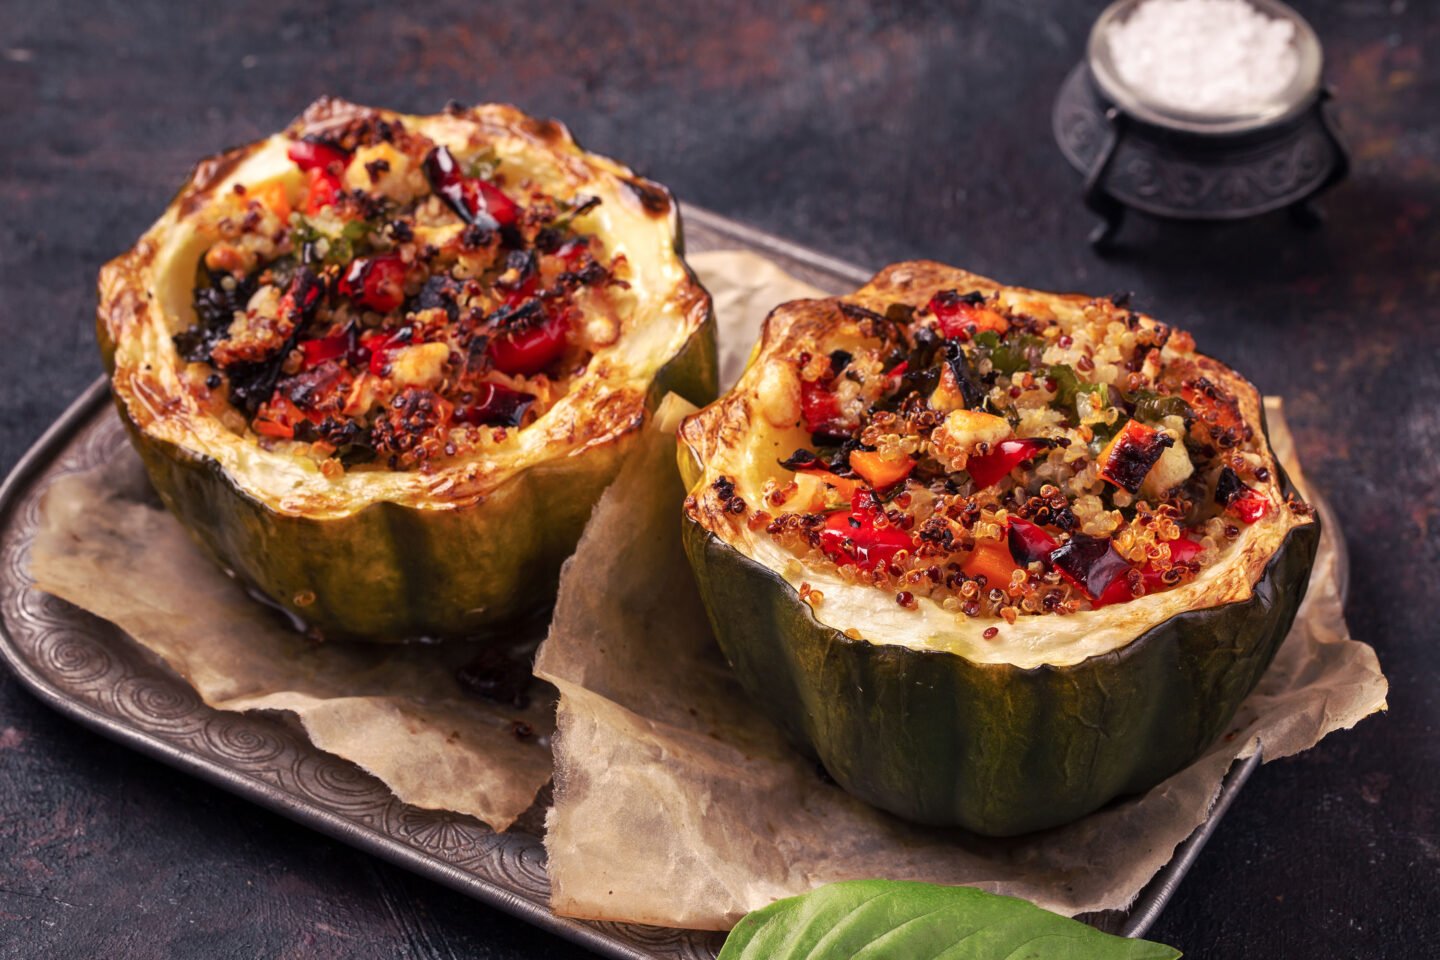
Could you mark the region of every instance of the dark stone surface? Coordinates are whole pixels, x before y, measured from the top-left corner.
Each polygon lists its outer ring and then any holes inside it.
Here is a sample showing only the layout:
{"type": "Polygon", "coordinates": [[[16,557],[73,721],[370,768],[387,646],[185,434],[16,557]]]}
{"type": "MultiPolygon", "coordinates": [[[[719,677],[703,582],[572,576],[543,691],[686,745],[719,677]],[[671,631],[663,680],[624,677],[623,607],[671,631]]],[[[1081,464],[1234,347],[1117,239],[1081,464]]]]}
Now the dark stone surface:
{"type": "MultiPolygon", "coordinates": [[[[1194,331],[1200,343],[1285,398],[1311,478],[1331,496],[1353,548],[1354,590],[1348,613],[1355,635],[1375,645],[1392,681],[1391,712],[1257,774],[1152,933],[1195,957],[1426,957],[1440,955],[1440,746],[1435,604],[1440,588],[1440,135],[1440,8],[1410,0],[1301,3],[1322,36],[1356,165],[1353,178],[1326,202],[1331,223],[1318,233],[1296,233],[1282,216],[1209,229],[1132,220],[1117,258],[1102,262],[1083,243],[1093,220],[1077,203],[1079,183],[1050,140],[1050,99],[1080,51],[1099,2],[664,4],[502,3],[216,5],[80,2],[6,5],[0,44],[0,330],[0,466],[7,467],[99,369],[91,337],[94,272],[156,217],[196,157],[274,130],[321,92],[425,112],[448,100],[503,100],[565,119],[589,147],[627,160],[689,200],[853,260],[876,264],[923,254],[1010,281],[1054,289],[1135,290],[1139,306],[1194,331]]],[[[120,749],[52,714],[0,674],[0,957],[577,957],[578,949],[120,749]]]]}

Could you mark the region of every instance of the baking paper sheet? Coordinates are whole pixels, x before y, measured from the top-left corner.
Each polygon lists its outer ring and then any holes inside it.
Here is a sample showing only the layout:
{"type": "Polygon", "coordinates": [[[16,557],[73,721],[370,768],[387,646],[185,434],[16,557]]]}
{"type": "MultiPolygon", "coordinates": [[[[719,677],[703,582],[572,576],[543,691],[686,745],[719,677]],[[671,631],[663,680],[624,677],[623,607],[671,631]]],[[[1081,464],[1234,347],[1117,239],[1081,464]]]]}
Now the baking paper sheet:
{"type": "MultiPolygon", "coordinates": [[[[1350,638],[1341,613],[1333,535],[1324,536],[1307,600],[1275,662],[1222,739],[1196,763],[1140,797],[1121,802],[1074,824],[1025,838],[1004,841],[915,827],[859,803],[825,780],[751,707],[714,645],[679,542],[681,486],[674,463],[673,406],[602,500],[563,578],[556,612],[536,670],[560,689],[554,802],[546,822],[553,909],[570,916],[725,930],[747,911],[828,882],[865,876],[973,885],[1021,897],[1066,914],[1126,907],[1206,815],[1232,762],[1262,746],[1268,760],[1292,754],[1384,707],[1386,685],[1371,647],[1350,638]]],[[[782,300],[816,294],[751,253],[694,255],[690,262],[717,300],[726,382],[737,376],[767,310],[782,300]]],[[[1279,405],[1267,406],[1276,452],[1301,482],[1279,405]]]]}
{"type": "Polygon", "coordinates": [[[466,696],[455,673],[477,655],[469,644],[395,646],[315,643],[294,631],[277,613],[255,601],[208,559],[154,496],[139,458],[127,446],[100,468],[59,478],[44,495],[41,527],[32,550],[31,573],[37,586],[117,625],[187,681],[208,705],[217,709],[285,711],[296,716],[315,746],[351,761],[378,777],[402,800],[416,806],[470,814],[501,831],[529,807],[552,773],[549,737],[553,729],[553,691],[537,681],[526,710],[466,696]]]}

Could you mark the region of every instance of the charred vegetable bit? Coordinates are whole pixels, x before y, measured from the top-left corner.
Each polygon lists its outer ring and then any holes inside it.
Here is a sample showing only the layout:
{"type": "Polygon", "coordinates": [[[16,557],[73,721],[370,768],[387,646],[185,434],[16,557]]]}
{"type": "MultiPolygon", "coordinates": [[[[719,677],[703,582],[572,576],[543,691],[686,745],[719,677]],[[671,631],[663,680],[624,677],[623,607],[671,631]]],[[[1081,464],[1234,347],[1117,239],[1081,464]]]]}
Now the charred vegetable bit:
{"type": "Polygon", "coordinates": [[[1174,444],[1173,438],[1132,419],[1112,438],[1100,455],[1100,476],[1120,488],[1132,494],[1138,493],[1147,475],[1166,449],[1174,444]]]}
{"type": "MultiPolygon", "coordinates": [[[[998,618],[1011,624],[1021,615],[1060,615],[1127,602],[1191,582],[1239,537],[1235,518],[1252,525],[1267,516],[1272,502],[1237,473],[1266,484],[1270,479],[1234,395],[1201,374],[1187,347],[1172,358],[1165,345],[1189,338],[1106,300],[1092,301],[1079,325],[1031,315],[980,291],[936,290],[919,310],[899,304],[881,311],[841,301],[838,312],[858,330],[863,344],[848,336],[844,347],[804,338],[780,361],[792,364],[798,384],[791,401],[796,433],[809,434],[809,444],[775,460],[775,474],[763,486],[764,511],[743,520],[810,562],[833,565],[843,579],[882,587],[907,611],[932,603],[962,618],[998,618]]],[[[731,479],[723,503],[740,500],[731,479]]]]}
{"type": "Polygon", "coordinates": [[[256,278],[247,276],[237,280],[224,271],[208,271],[204,281],[196,286],[192,302],[197,318],[197,323],[174,337],[177,350],[186,361],[208,363],[216,344],[229,336],[229,330],[236,314],[242,312],[257,287],[256,278]]]}
{"type": "Polygon", "coordinates": [[[802,449],[798,449],[786,459],[779,461],[780,465],[786,469],[792,471],[825,469],[825,463],[813,452],[802,449]]]}
{"type": "Polygon", "coordinates": [[[1051,554],[1050,561],[1066,580],[1078,587],[1092,600],[1102,597],[1117,579],[1123,579],[1130,570],[1130,566],[1115,549],[1110,539],[1077,534],[1051,554]]]}
{"type": "Polygon", "coordinates": [[[516,427],[520,425],[526,411],[536,399],[532,396],[496,383],[486,383],[477,388],[472,401],[456,409],[454,419],[458,422],[477,425],[516,427]]]}
{"type": "Polygon", "coordinates": [[[958,341],[950,340],[945,345],[944,349],[946,364],[962,396],[964,409],[978,409],[985,404],[986,390],[973,370],[968,357],[958,341]]]}
{"type": "Polygon", "coordinates": [[[311,458],[333,471],[373,461],[374,469],[429,470],[442,461],[471,454],[538,419],[565,391],[565,380],[619,334],[619,312],[609,290],[623,286],[624,258],[607,259],[593,237],[583,231],[584,215],[601,202],[593,196],[551,197],[511,174],[484,143],[463,157],[394,121],[353,125],[288,143],[293,173],[240,189],[214,215],[217,240],[206,253],[194,289],[195,324],[174,337],[177,353],[203,370],[196,378],[213,402],[230,405],[264,446],[311,458]]]}
{"type": "Polygon", "coordinates": [[[513,225],[518,217],[518,206],[495,186],[484,179],[465,176],[448,148],[440,146],[431,150],[423,161],[423,169],[433,191],[444,200],[461,219],[472,225],[491,230],[513,225]]]}
{"type": "Polygon", "coordinates": [[[1226,466],[1221,471],[1217,479],[1215,494],[1216,502],[1225,507],[1226,511],[1238,517],[1249,525],[1261,520],[1269,511],[1271,504],[1266,496],[1245,484],[1231,467],[1226,466]]]}

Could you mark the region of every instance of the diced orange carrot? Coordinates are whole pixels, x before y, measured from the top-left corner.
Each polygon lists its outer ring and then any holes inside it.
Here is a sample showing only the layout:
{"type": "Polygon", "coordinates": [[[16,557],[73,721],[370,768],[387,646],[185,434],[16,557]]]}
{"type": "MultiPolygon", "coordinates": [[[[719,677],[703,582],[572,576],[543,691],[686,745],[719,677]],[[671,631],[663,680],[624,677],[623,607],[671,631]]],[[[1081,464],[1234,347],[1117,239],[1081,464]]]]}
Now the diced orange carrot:
{"type": "Polygon", "coordinates": [[[976,547],[962,563],[961,568],[966,575],[973,578],[984,574],[988,587],[1004,587],[1010,583],[1011,575],[1018,568],[1012,557],[1006,544],[1001,541],[979,541],[976,547]]]}
{"type": "Polygon", "coordinates": [[[815,476],[824,484],[834,488],[838,497],[843,499],[848,503],[852,498],[859,485],[858,481],[848,478],[843,478],[827,471],[812,471],[815,476]]]}
{"type": "Polygon", "coordinates": [[[885,455],[877,451],[853,451],[848,458],[852,469],[869,483],[871,487],[878,490],[886,488],[904,479],[914,470],[915,463],[908,455],[900,454],[885,455]]]}
{"type": "Polygon", "coordinates": [[[278,178],[253,191],[254,195],[264,206],[270,210],[283,222],[288,221],[292,210],[285,188],[282,182],[278,178]]]}
{"type": "Polygon", "coordinates": [[[283,394],[277,393],[271,400],[261,405],[252,424],[253,429],[258,433],[267,436],[288,439],[294,438],[294,426],[306,418],[306,414],[283,394]]]}
{"type": "Polygon", "coordinates": [[[1182,387],[1181,396],[1191,407],[1196,416],[1191,429],[1197,438],[1221,449],[1227,449],[1237,445],[1245,439],[1246,425],[1237,401],[1229,392],[1202,377],[1193,383],[1187,383],[1182,387]]]}
{"type": "Polygon", "coordinates": [[[978,331],[990,330],[999,334],[1003,334],[1009,330],[1009,323],[1004,317],[992,310],[985,308],[973,308],[965,319],[965,323],[974,323],[978,331]]]}
{"type": "Polygon", "coordinates": [[[252,425],[254,430],[261,435],[285,439],[293,439],[294,431],[292,427],[264,419],[257,418],[252,425]]]}

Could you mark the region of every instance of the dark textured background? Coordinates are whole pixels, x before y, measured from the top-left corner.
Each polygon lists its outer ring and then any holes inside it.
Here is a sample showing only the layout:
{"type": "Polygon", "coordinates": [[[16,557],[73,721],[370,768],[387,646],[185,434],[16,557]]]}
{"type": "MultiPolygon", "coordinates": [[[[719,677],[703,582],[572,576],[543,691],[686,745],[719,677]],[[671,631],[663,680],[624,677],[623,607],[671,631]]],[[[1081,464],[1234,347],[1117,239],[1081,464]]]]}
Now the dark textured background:
{"type": "MultiPolygon", "coordinates": [[[[1152,933],[1195,957],[1430,957],[1440,955],[1440,764],[1436,598],[1440,593],[1440,333],[1440,5],[1401,0],[1300,3],[1323,38],[1357,168],[1326,205],[1332,221],[1318,234],[1294,233],[1282,216],[1214,229],[1131,222],[1121,257],[1102,262],[1082,242],[1092,220],[1076,203],[1077,181],[1050,141],[1049,103],[1079,54],[1099,2],[843,3],[469,3],[220,5],[86,2],[6,3],[0,9],[0,463],[5,469],[100,369],[92,343],[93,279],[100,263],[124,249],[160,211],[197,157],[273,131],[322,92],[424,113],[458,100],[504,100],[566,120],[584,143],[669,184],[682,199],[870,265],[925,254],[1012,282],[1058,289],[1135,290],[1139,306],[1194,331],[1202,347],[1232,361],[1268,391],[1284,394],[1309,475],[1332,499],[1353,549],[1353,633],[1375,646],[1392,681],[1391,712],[1257,774],[1152,933]]],[[[578,949],[118,748],[46,710],[0,673],[0,957],[581,957],[578,949]]]]}

